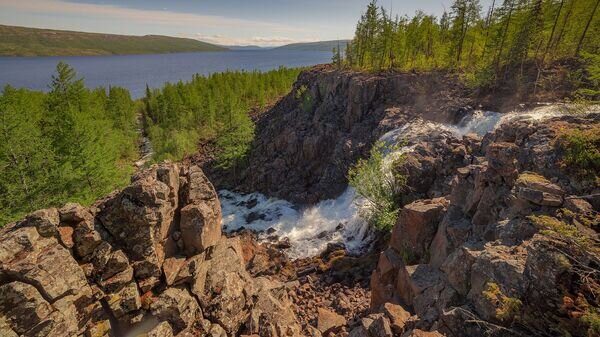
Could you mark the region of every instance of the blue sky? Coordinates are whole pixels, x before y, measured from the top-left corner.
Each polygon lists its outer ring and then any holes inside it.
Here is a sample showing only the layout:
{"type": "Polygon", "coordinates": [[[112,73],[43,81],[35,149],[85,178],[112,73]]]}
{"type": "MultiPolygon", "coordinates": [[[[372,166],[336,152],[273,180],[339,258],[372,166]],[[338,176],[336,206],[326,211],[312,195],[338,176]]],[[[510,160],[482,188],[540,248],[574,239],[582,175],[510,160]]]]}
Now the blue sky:
{"type": "MultiPolygon", "coordinates": [[[[106,33],[140,35],[155,34],[194,38],[214,43],[230,45],[251,45],[272,46],[290,43],[351,38],[357,21],[370,0],[172,0],[168,1],[148,0],[110,0],[106,1],[92,0],[0,0],[0,24],[106,33]]],[[[391,8],[394,14],[412,14],[418,9],[439,15],[443,12],[444,7],[449,8],[452,0],[380,0],[380,5],[391,8]]],[[[483,0],[482,3],[485,7],[491,1],[483,0]]]]}

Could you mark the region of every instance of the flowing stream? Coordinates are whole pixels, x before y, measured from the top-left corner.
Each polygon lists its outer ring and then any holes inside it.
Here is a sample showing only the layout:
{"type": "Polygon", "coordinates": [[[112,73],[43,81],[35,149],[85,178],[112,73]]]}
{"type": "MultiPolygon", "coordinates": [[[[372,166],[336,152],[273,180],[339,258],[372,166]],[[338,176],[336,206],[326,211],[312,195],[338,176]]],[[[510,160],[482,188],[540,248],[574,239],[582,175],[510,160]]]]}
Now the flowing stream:
{"type": "MultiPolygon", "coordinates": [[[[359,254],[369,247],[372,242],[373,236],[367,224],[360,216],[362,207],[367,207],[365,200],[357,195],[352,187],[348,187],[340,196],[335,199],[321,201],[316,205],[300,209],[288,201],[268,197],[259,193],[240,194],[225,190],[219,191],[223,214],[223,230],[230,232],[244,228],[259,232],[259,240],[271,240],[277,238],[288,238],[292,246],[287,252],[291,258],[313,257],[323,251],[329,243],[343,243],[350,254],[359,254]]],[[[548,105],[522,113],[515,112],[504,114],[487,111],[475,111],[472,115],[465,117],[457,126],[416,119],[383,135],[380,139],[387,145],[412,143],[436,133],[452,135],[459,138],[468,133],[475,133],[482,136],[506,122],[521,119],[534,121],[561,115],[565,113],[562,106],[548,105]]],[[[399,153],[411,151],[412,147],[408,145],[394,151],[386,153],[386,159],[399,153]]]]}

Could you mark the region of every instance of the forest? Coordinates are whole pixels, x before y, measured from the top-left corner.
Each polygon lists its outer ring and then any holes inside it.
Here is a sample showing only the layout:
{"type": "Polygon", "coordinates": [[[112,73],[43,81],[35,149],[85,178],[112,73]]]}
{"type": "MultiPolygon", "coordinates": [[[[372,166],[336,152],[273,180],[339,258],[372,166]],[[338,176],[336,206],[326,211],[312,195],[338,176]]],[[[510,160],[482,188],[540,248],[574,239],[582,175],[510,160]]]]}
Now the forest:
{"type": "MultiPolygon", "coordinates": [[[[354,38],[346,49],[345,57],[334,48],[333,62],[361,70],[422,70],[445,69],[459,70],[476,86],[492,85],[508,76],[522,75],[524,66],[533,65],[538,69],[538,78],[545,66],[557,61],[572,58],[578,58],[591,65],[589,69],[600,68],[600,27],[599,0],[503,0],[493,0],[489,8],[483,8],[478,0],[455,0],[449,10],[438,17],[419,11],[412,17],[394,15],[383,7],[379,7],[377,1],[371,2],[357,24],[354,38]]],[[[596,95],[600,92],[596,90],[587,94],[596,95]]]]}
{"type": "Polygon", "coordinates": [[[207,76],[195,75],[189,83],[166,84],[162,89],[148,90],[144,99],[147,128],[155,152],[154,159],[160,161],[165,159],[178,160],[197,151],[199,142],[213,142],[217,145],[216,162],[219,168],[234,169],[244,163],[244,158],[254,138],[254,124],[248,113],[253,109],[261,110],[289,91],[301,70],[297,68],[281,68],[267,72],[248,72],[230,71],[207,76]]]}
{"type": "Polygon", "coordinates": [[[59,63],[48,93],[5,87],[0,97],[0,225],[16,219],[33,210],[50,206],[58,206],[66,202],[91,203],[97,198],[128,182],[132,169],[132,162],[137,156],[136,103],[131,99],[128,90],[118,87],[87,89],[82,79],[78,79],[74,70],[64,63],[59,63]]]}
{"type": "Polygon", "coordinates": [[[128,90],[117,87],[88,89],[68,64],[59,63],[48,93],[14,88],[6,86],[0,95],[0,226],[23,216],[32,210],[74,202],[89,204],[104,195],[127,184],[134,168],[133,164],[140,156],[138,149],[141,125],[137,120],[142,119],[155,152],[151,162],[158,162],[166,159],[179,160],[198,151],[198,144],[204,141],[215,142],[217,165],[223,168],[234,168],[241,165],[254,137],[254,124],[248,113],[253,109],[261,109],[289,91],[300,70],[283,68],[267,72],[226,72],[207,76],[195,75],[190,83],[165,84],[161,89],[147,89],[146,97],[139,101],[132,100],[128,90]]]}

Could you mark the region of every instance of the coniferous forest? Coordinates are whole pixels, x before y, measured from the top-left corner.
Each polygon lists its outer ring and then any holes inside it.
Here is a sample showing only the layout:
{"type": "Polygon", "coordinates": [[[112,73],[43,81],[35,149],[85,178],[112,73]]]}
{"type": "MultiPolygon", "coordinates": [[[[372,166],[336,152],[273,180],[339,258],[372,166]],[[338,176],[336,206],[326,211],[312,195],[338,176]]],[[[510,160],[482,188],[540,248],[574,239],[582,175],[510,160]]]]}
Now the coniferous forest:
{"type": "Polygon", "coordinates": [[[119,87],[87,89],[82,79],[77,79],[75,71],[64,63],[59,63],[48,93],[5,87],[0,98],[0,165],[2,173],[0,177],[0,224],[13,220],[32,210],[71,201],[88,204],[100,196],[127,182],[132,170],[132,162],[137,156],[136,107],[127,90],[119,87]]]}
{"type": "Polygon", "coordinates": [[[177,160],[196,152],[199,141],[214,141],[219,149],[216,160],[219,167],[228,169],[241,164],[254,136],[254,125],[249,115],[250,110],[256,108],[261,109],[289,91],[301,69],[280,68],[267,72],[246,72],[232,71],[213,74],[207,77],[195,75],[190,83],[167,84],[160,90],[147,90],[144,100],[147,128],[155,153],[154,158],[158,161],[166,159],[177,160]]]}
{"type": "Polygon", "coordinates": [[[35,209],[75,202],[88,204],[111,191],[128,183],[135,162],[139,157],[138,144],[141,139],[137,114],[145,115],[145,127],[155,152],[152,161],[157,162],[165,159],[180,160],[185,156],[197,152],[199,141],[214,141],[217,147],[217,166],[228,169],[241,164],[254,136],[254,125],[249,115],[250,109],[263,108],[288,91],[300,70],[283,68],[263,73],[255,72],[226,72],[205,77],[196,74],[190,83],[165,84],[162,89],[148,90],[142,102],[133,101],[128,90],[118,87],[87,89],[84,83],[68,65],[59,63],[48,93],[5,87],[0,96],[0,194],[0,225],[16,219],[35,209]]]}
{"type": "MultiPolygon", "coordinates": [[[[377,1],[372,1],[358,23],[354,38],[346,49],[345,59],[334,49],[334,62],[339,64],[343,62],[354,69],[365,70],[419,70],[448,69],[461,70],[475,86],[489,86],[509,76],[519,75],[525,65],[534,65],[541,72],[545,66],[562,59],[579,58],[590,65],[589,70],[600,67],[600,0],[494,0],[489,8],[482,8],[478,0],[455,0],[450,9],[438,17],[419,11],[412,17],[394,15],[383,7],[379,7],[377,1]]],[[[590,94],[599,94],[597,90],[590,94]]]]}

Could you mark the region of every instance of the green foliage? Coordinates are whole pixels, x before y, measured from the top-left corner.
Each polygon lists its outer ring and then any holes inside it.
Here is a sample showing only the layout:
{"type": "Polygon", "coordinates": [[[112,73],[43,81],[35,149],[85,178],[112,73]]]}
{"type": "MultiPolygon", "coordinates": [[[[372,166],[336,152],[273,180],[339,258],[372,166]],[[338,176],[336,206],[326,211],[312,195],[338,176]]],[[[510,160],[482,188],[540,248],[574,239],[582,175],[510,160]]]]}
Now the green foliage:
{"type": "MultiPolygon", "coordinates": [[[[524,63],[533,63],[540,67],[549,62],[562,58],[584,56],[588,59],[596,59],[600,48],[600,15],[597,15],[599,0],[504,0],[500,6],[497,0],[483,14],[479,0],[454,0],[449,12],[444,12],[440,18],[418,11],[413,17],[401,16],[393,17],[382,8],[378,8],[377,1],[372,0],[357,25],[355,36],[346,50],[345,62],[350,67],[363,70],[403,70],[460,69],[472,85],[482,86],[492,84],[499,79],[522,74],[524,63]]],[[[591,73],[597,73],[595,66],[590,66],[591,73]]]]}
{"type": "Polygon", "coordinates": [[[594,99],[600,97],[600,54],[582,53],[582,56],[585,63],[585,70],[586,74],[585,78],[589,81],[589,84],[582,88],[577,91],[577,93],[584,98],[593,100],[594,99]]]}
{"type": "Polygon", "coordinates": [[[313,105],[313,100],[311,94],[311,93],[305,85],[302,85],[296,90],[295,97],[300,103],[300,106],[303,111],[307,112],[311,110],[313,105]]]}
{"type": "Polygon", "coordinates": [[[598,176],[600,169],[600,127],[595,126],[585,130],[575,129],[563,130],[557,139],[557,145],[563,151],[564,155],[563,165],[571,171],[584,178],[593,179],[598,176]]]}
{"type": "Polygon", "coordinates": [[[486,290],[484,290],[482,294],[489,302],[493,303],[496,307],[496,318],[504,322],[512,321],[518,318],[523,304],[521,300],[511,297],[504,295],[501,290],[497,283],[492,282],[488,282],[486,290]]]}
{"type": "MultiPolygon", "coordinates": [[[[370,152],[370,157],[367,159],[361,159],[353,166],[349,170],[348,175],[349,185],[356,189],[356,191],[361,197],[365,198],[368,204],[364,215],[368,222],[374,227],[382,231],[390,231],[396,221],[401,204],[400,200],[403,189],[406,184],[406,176],[396,173],[392,168],[401,164],[404,160],[404,156],[400,155],[390,160],[384,156],[385,146],[383,142],[376,142],[370,152]]],[[[397,153],[397,147],[393,147],[387,150],[391,153],[397,153]]]]}
{"type": "Polygon", "coordinates": [[[136,145],[135,106],[125,89],[110,87],[108,95],[104,89],[89,90],[85,88],[82,80],[76,78],[75,71],[64,63],[58,63],[57,72],[52,78],[51,91],[46,94],[7,86],[0,96],[0,196],[0,224],[14,220],[35,209],[60,205],[68,201],[90,203],[98,197],[126,183],[131,170],[130,162],[137,156],[136,145]]]}
{"type": "Polygon", "coordinates": [[[205,76],[195,75],[190,83],[179,82],[174,84],[167,83],[161,90],[146,90],[145,105],[145,113],[150,137],[155,153],[153,159],[160,162],[165,159],[178,160],[197,151],[198,141],[213,141],[218,145],[217,166],[228,169],[234,169],[242,164],[254,138],[254,125],[249,115],[251,109],[264,107],[287,92],[302,69],[279,68],[268,72],[246,72],[232,71],[205,76]]]}
{"type": "Polygon", "coordinates": [[[592,308],[581,317],[581,321],[589,327],[588,330],[588,335],[591,336],[596,336],[600,335],[600,315],[597,308],[592,308]]]}
{"type": "Polygon", "coordinates": [[[82,55],[142,54],[171,53],[182,52],[226,51],[226,48],[192,39],[153,35],[141,36],[132,36],[90,33],[19,27],[0,25],[0,55],[11,56],[57,56],[82,55]]]}

